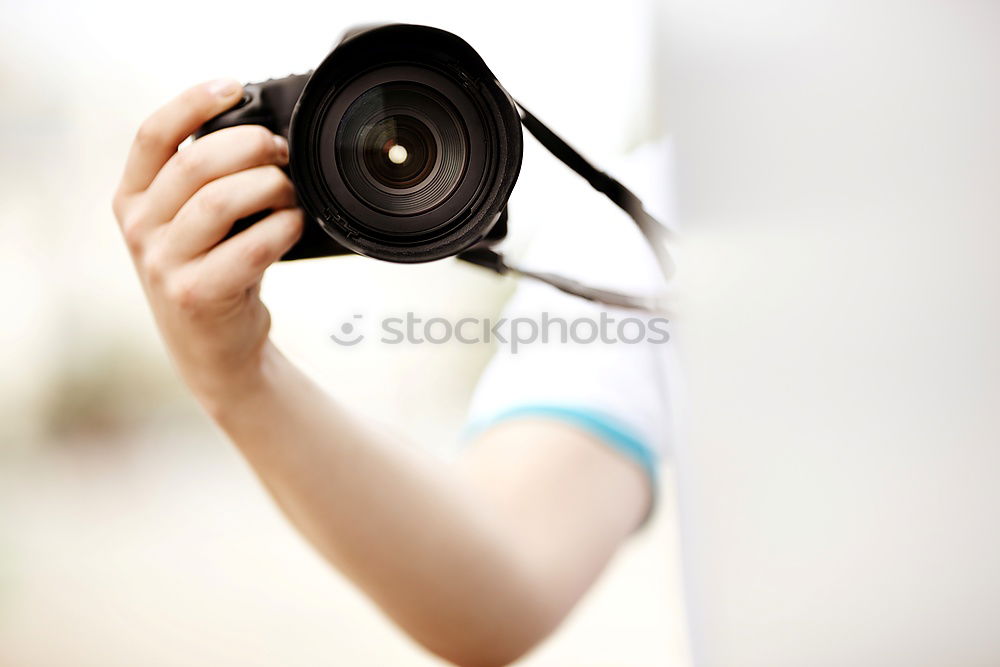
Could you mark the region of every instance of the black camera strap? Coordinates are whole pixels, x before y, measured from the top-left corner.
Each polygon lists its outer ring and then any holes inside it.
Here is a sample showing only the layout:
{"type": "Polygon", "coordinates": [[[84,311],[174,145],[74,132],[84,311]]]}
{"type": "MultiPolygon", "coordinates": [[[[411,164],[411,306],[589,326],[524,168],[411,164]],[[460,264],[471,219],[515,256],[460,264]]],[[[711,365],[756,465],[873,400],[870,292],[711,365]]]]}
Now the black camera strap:
{"type": "Polygon", "coordinates": [[[546,283],[566,293],[591,301],[622,308],[661,313],[666,313],[665,299],[658,297],[648,297],[632,295],[588,286],[570,278],[553,273],[536,271],[508,264],[501,253],[486,247],[478,247],[458,254],[458,258],[504,275],[509,273],[526,277],[546,283]]]}
{"type": "MultiPolygon", "coordinates": [[[[669,234],[669,230],[646,211],[640,199],[620,182],[596,167],[533,115],[521,104],[517,103],[523,125],[534,138],[553,155],[586,180],[594,189],[604,194],[634,221],[649,243],[665,276],[672,274],[672,267],[663,245],[669,234]]],[[[544,282],[562,291],[591,301],[624,308],[661,312],[665,310],[664,298],[655,297],[641,297],[588,286],[570,278],[546,272],[535,271],[508,264],[502,254],[488,248],[480,247],[458,254],[459,258],[502,274],[512,273],[544,282]]]]}

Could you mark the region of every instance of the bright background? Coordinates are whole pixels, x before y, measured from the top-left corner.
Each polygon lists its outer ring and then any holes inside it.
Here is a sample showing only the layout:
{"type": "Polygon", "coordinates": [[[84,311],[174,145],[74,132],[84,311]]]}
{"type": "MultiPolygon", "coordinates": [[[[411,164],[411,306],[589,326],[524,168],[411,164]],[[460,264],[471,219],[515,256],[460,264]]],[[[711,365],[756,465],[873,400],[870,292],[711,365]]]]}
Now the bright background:
{"type": "Polygon", "coordinates": [[[673,341],[685,363],[689,430],[675,458],[680,490],[686,585],[695,664],[733,666],[989,667],[1000,664],[1000,345],[1000,2],[988,0],[668,0],[658,42],[663,46],[665,111],[675,142],[678,206],[683,233],[673,341]]]}
{"type": "MultiPolygon", "coordinates": [[[[359,21],[410,20],[452,28],[473,43],[514,95],[602,165],[667,128],[674,140],[679,244],[673,340],[683,362],[688,408],[657,520],[629,545],[562,630],[525,664],[587,666],[616,665],[992,667],[1000,662],[1000,483],[1000,262],[1000,3],[990,0],[667,0],[654,11],[641,2],[365,3],[86,3],[0,1],[0,301],[0,665],[415,665],[432,663],[309,550],[279,516],[237,456],[185,397],[163,356],[108,208],[130,134],[148,112],[192,82],[227,74],[250,80],[305,70],[319,61],[344,27],[359,21]],[[681,605],[678,546],[683,543],[687,605],[681,605]]],[[[480,316],[495,312],[513,285],[451,262],[410,268],[348,258],[276,267],[264,285],[279,342],[338,397],[444,456],[453,446],[470,390],[490,351],[476,346],[337,348],[325,336],[349,316],[417,311],[480,316]]],[[[585,211],[614,211],[529,141],[523,174],[512,202],[512,248],[523,247],[536,224],[585,211]]]]}
{"type": "MultiPolygon", "coordinates": [[[[424,2],[90,2],[0,0],[0,304],[0,660],[11,667],[150,665],[420,665],[436,663],[391,626],[288,527],[235,452],[200,414],[176,380],[157,338],[111,214],[110,199],[132,134],[143,118],[183,88],[221,75],[256,80],[308,70],[320,61],[344,29],[356,23],[392,20],[426,23],[455,31],[476,47],[511,92],[597,162],[609,162],[654,133],[651,10],[639,0],[608,4],[424,2]]],[[[339,347],[326,336],[355,312],[371,317],[414,309],[438,315],[494,314],[513,285],[451,261],[402,268],[355,257],[274,267],[264,285],[278,343],[343,401],[404,431],[427,448],[445,455],[454,446],[470,390],[491,351],[484,346],[339,347]]],[[[667,501],[651,527],[635,538],[562,630],[525,665],[685,665],[687,652],[680,599],[673,504],[667,501]]],[[[535,225],[553,216],[609,205],[588,192],[582,182],[529,142],[522,175],[511,205],[514,247],[522,246],[535,225]]]]}

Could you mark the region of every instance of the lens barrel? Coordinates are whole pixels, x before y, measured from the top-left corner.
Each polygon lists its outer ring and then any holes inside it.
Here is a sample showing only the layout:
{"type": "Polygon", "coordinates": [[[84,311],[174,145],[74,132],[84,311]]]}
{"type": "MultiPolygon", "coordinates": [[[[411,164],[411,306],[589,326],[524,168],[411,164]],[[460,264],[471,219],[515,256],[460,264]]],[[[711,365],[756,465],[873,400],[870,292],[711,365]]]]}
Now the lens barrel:
{"type": "Polygon", "coordinates": [[[522,146],[520,120],[515,105],[474,50],[456,35],[430,27],[394,24],[361,31],[344,40],[312,74],[293,111],[290,130],[290,169],[302,205],[335,241],[360,254],[396,262],[422,262],[457,254],[482,240],[501,216],[520,169],[522,146]]]}

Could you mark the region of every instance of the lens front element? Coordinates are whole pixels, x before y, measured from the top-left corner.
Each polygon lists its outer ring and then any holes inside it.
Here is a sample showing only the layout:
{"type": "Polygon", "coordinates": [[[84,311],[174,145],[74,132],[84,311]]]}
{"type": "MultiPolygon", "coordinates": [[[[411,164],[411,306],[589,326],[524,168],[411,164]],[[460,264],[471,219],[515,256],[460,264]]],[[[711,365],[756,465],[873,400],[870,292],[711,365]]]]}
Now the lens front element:
{"type": "Polygon", "coordinates": [[[347,109],[336,132],[335,157],[343,182],[361,202],[375,211],[394,216],[416,216],[428,212],[452,195],[461,181],[469,161],[468,138],[459,115],[450,102],[430,87],[413,82],[396,81],[377,85],[364,92],[347,109]]]}

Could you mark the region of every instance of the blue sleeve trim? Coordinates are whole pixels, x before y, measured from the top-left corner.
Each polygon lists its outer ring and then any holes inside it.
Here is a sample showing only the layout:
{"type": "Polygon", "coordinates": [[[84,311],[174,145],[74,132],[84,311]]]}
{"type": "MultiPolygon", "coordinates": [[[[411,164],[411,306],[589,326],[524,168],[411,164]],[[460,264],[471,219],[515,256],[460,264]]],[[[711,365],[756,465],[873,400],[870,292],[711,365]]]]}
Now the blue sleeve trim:
{"type": "Polygon", "coordinates": [[[537,404],[526,404],[505,410],[489,418],[472,424],[466,430],[466,439],[476,435],[490,427],[504,421],[524,417],[537,417],[554,419],[570,423],[594,435],[622,454],[639,464],[649,478],[655,499],[658,488],[657,458],[649,447],[628,427],[616,419],[599,411],[587,408],[559,405],[537,404]]]}

